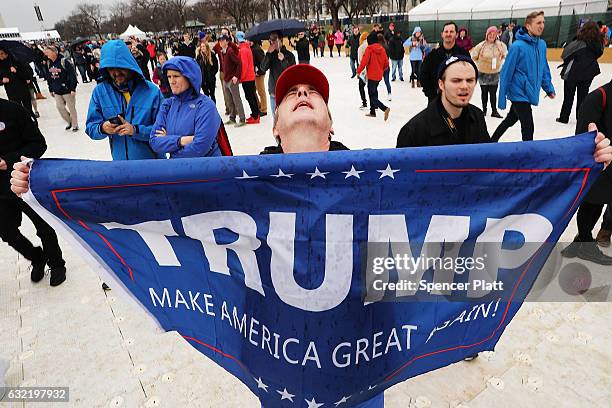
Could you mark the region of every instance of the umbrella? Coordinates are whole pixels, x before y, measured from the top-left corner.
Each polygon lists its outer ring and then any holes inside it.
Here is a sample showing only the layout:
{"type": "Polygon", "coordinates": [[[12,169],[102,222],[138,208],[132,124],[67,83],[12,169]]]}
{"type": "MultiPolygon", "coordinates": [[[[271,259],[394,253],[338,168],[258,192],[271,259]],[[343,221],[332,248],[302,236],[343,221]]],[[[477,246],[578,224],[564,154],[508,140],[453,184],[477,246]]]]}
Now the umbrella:
{"type": "Polygon", "coordinates": [[[70,43],[69,47],[71,48],[75,48],[75,47],[88,41],[89,41],[87,38],[77,37],[75,40],[70,43]]]}
{"type": "Polygon", "coordinates": [[[5,50],[14,58],[19,61],[23,63],[28,63],[33,62],[38,60],[36,53],[31,48],[20,42],[12,40],[0,40],[0,48],[5,50]]]}
{"type": "Polygon", "coordinates": [[[253,27],[246,36],[246,38],[253,41],[269,39],[270,34],[275,31],[280,31],[284,37],[292,36],[304,31],[305,31],[305,27],[303,23],[295,19],[277,19],[263,22],[253,27]]]}

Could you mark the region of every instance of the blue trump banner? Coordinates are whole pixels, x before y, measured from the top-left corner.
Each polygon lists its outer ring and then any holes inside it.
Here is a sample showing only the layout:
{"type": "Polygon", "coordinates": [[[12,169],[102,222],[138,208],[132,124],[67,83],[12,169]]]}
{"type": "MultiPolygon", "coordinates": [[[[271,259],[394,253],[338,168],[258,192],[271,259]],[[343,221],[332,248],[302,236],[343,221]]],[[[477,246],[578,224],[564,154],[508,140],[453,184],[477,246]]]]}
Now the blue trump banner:
{"type": "Polygon", "coordinates": [[[516,313],[552,249],[602,168],[593,161],[594,133],[569,138],[537,142],[194,159],[101,162],[73,160],[36,160],[31,171],[31,191],[25,199],[75,245],[110,285],[149,314],[166,331],[177,331],[187,342],[240,379],[268,407],[351,407],[373,398],[398,382],[461,360],[482,350],[493,350],[504,329],[516,313]]]}

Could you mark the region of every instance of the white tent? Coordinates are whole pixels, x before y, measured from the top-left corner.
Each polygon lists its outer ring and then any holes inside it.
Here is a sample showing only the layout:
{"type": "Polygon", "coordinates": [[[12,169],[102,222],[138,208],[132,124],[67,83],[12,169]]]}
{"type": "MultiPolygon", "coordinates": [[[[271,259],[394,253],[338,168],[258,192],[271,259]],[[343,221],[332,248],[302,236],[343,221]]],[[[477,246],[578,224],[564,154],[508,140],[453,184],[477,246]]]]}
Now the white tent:
{"type": "Polygon", "coordinates": [[[22,39],[25,41],[50,40],[54,40],[61,39],[60,35],[57,30],[50,30],[46,31],[26,32],[21,33],[22,39]]]}
{"type": "Polygon", "coordinates": [[[21,35],[18,28],[16,27],[12,27],[8,28],[0,28],[0,39],[13,40],[22,40],[21,35]]]}
{"type": "Polygon", "coordinates": [[[523,18],[532,11],[543,10],[547,16],[598,13],[605,13],[608,5],[608,0],[516,0],[427,0],[410,10],[408,14],[410,20],[424,21],[439,20],[471,20],[523,18]]]}
{"type": "Polygon", "coordinates": [[[135,26],[133,26],[130,24],[124,33],[122,33],[119,37],[122,39],[127,39],[131,37],[135,37],[141,39],[143,39],[147,37],[146,33],[142,31],[135,26]]]}

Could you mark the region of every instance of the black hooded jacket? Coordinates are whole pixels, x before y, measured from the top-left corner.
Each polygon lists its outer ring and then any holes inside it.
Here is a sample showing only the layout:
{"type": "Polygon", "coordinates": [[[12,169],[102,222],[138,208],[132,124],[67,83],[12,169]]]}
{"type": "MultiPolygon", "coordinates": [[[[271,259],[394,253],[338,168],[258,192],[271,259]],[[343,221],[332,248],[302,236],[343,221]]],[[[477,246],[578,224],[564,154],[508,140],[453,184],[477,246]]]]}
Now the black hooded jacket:
{"type": "Polygon", "coordinates": [[[29,65],[16,60],[9,54],[7,59],[0,61],[0,85],[4,85],[7,95],[10,100],[19,102],[29,100],[30,96],[27,81],[32,80],[33,73],[29,65]],[[6,77],[9,82],[4,84],[3,82],[6,77]],[[11,67],[15,69],[15,73],[11,72],[11,67]]]}
{"type": "Polygon", "coordinates": [[[358,59],[358,51],[360,44],[360,40],[361,34],[360,32],[355,35],[352,32],[347,41],[350,48],[350,58],[356,60],[358,59]]]}
{"type": "MultiPolygon", "coordinates": [[[[576,134],[587,132],[589,123],[595,123],[599,131],[606,135],[610,140],[612,132],[612,102],[610,98],[612,97],[612,81],[588,94],[580,107],[578,115],[576,130],[576,134]]],[[[612,204],[612,164],[602,174],[588,193],[584,201],[599,204],[612,204]]]]}
{"type": "Polygon", "coordinates": [[[405,52],[402,39],[397,33],[389,40],[388,44],[389,54],[389,58],[393,60],[402,60],[404,57],[404,52],[405,52]]]}
{"type": "Polygon", "coordinates": [[[586,47],[580,49],[571,55],[564,61],[564,65],[573,61],[572,65],[563,80],[574,82],[585,82],[592,81],[594,77],[600,74],[600,68],[597,60],[603,53],[603,45],[597,41],[590,41],[585,43],[586,47]]]}
{"type": "Polygon", "coordinates": [[[455,129],[448,121],[448,117],[439,96],[428,107],[419,113],[403,126],[397,138],[397,147],[416,147],[486,143],[491,142],[482,110],[471,104],[464,108],[460,117],[455,122],[461,121],[462,125],[455,129]]]}
{"type": "Polygon", "coordinates": [[[6,162],[7,166],[7,170],[0,170],[0,199],[15,199],[16,197],[10,189],[10,174],[15,163],[19,161],[21,156],[33,158],[39,158],[46,151],[47,147],[44,137],[40,132],[36,121],[29,112],[25,110],[22,106],[10,101],[4,99],[0,99],[0,158],[6,162]]]}
{"type": "Polygon", "coordinates": [[[202,84],[208,88],[206,89],[214,89],[216,81],[216,75],[219,70],[219,65],[217,59],[217,55],[211,51],[211,63],[209,63],[202,53],[198,52],[196,59],[202,73],[202,84]]]}
{"type": "Polygon", "coordinates": [[[307,38],[303,36],[303,38],[296,41],[292,44],[293,48],[297,51],[298,57],[298,61],[309,61],[310,59],[310,55],[309,51],[310,43],[309,43],[307,38]]]}

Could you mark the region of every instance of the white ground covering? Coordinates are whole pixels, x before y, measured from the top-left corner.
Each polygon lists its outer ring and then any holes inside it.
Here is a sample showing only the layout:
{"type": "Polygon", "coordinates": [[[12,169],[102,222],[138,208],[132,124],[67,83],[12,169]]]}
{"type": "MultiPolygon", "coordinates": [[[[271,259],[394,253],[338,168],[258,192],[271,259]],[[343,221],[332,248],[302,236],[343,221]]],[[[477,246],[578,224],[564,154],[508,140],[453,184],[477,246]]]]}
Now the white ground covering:
{"type": "MultiPolygon", "coordinates": [[[[68,266],[68,279],[61,287],[49,288],[48,277],[36,286],[30,282],[27,262],[4,244],[0,244],[0,357],[11,361],[6,381],[10,385],[70,386],[70,406],[94,407],[179,406],[208,407],[259,407],[256,398],[232,376],[193,349],[175,333],[156,333],[150,321],[118,299],[112,291],[106,294],[100,288],[100,280],[65,242],[61,240],[68,266]]],[[[504,334],[495,353],[486,353],[473,362],[462,362],[418,377],[394,387],[385,393],[387,407],[575,407],[608,407],[612,405],[611,369],[612,365],[612,306],[608,303],[526,303],[504,334]]],[[[394,147],[399,128],[425,105],[425,98],[419,89],[411,89],[408,82],[393,82],[393,102],[387,102],[383,84],[379,87],[382,100],[392,108],[390,119],[386,124],[381,115],[375,119],[364,117],[364,112],[357,109],[360,104],[356,79],[351,79],[348,58],[325,58],[312,61],[327,73],[331,86],[331,107],[337,139],[353,149],[394,147]]],[[[78,133],[66,132],[51,98],[40,102],[40,124],[49,146],[46,156],[110,160],[108,142],[90,140],[83,131],[87,107],[93,84],[79,85],[77,100],[81,129],[78,133]]],[[[272,143],[270,115],[258,125],[227,129],[236,154],[255,154],[272,143]]],[[[574,134],[575,118],[567,126],[555,123],[563,98],[545,99],[535,111],[536,139],[550,139],[574,134]]],[[[593,88],[611,79],[612,65],[602,65],[602,74],[594,81],[593,88]]],[[[504,136],[503,141],[516,141],[521,138],[518,124],[504,136]]],[[[29,220],[24,220],[23,232],[37,241],[29,220]]],[[[570,241],[576,230],[573,220],[563,238],[570,241]]],[[[561,94],[562,84],[552,63],[555,87],[561,94]]],[[[488,117],[487,121],[491,134],[501,120],[488,117]]],[[[217,89],[218,108],[222,111],[222,94],[217,89]]],[[[480,95],[477,89],[473,101],[479,106],[480,95]]],[[[48,97],[46,82],[39,83],[48,97]]]]}

